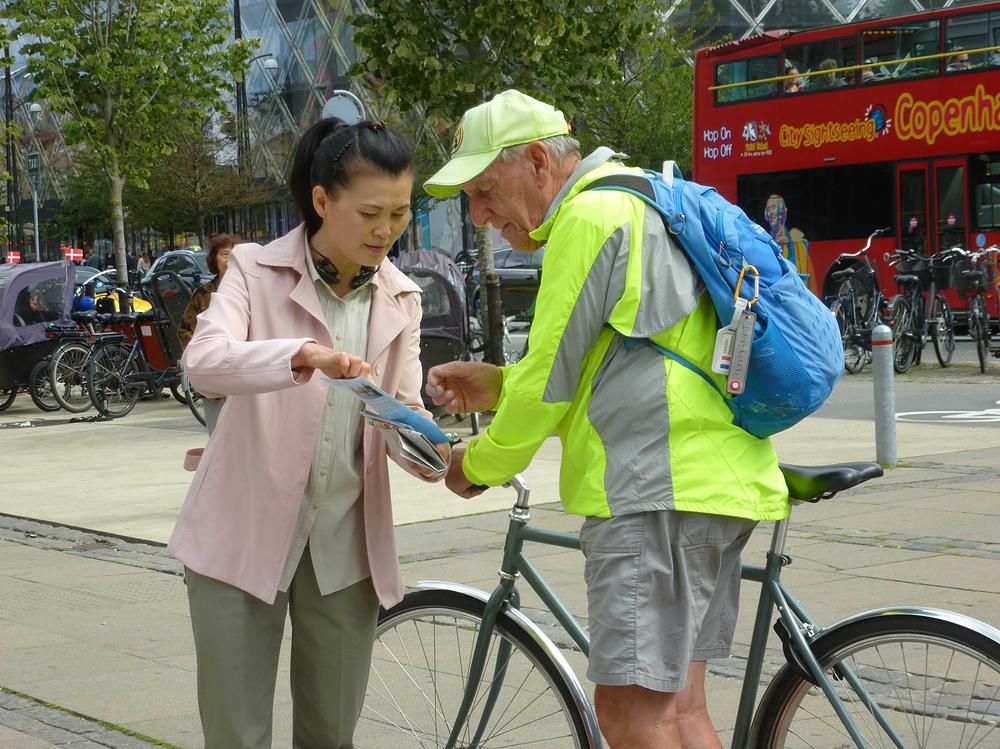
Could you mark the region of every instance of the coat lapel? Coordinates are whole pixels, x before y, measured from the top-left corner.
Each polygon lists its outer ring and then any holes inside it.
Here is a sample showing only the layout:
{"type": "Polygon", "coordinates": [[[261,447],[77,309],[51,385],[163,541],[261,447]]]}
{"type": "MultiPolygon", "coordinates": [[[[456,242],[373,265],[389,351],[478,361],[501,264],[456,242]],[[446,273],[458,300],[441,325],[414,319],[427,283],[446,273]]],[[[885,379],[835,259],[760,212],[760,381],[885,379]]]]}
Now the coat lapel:
{"type": "Polygon", "coordinates": [[[373,292],[369,323],[369,333],[366,359],[373,365],[386,351],[391,343],[404,329],[410,321],[410,316],[401,303],[399,298],[401,294],[409,292],[419,292],[419,287],[412,281],[387,260],[382,263],[378,275],[379,281],[373,292]]]}
{"type": "MultiPolygon", "coordinates": [[[[292,268],[298,275],[298,281],[289,294],[289,299],[300,306],[321,325],[323,330],[327,330],[326,321],[314,286],[306,265],[305,254],[305,233],[304,223],[300,225],[284,236],[267,245],[267,251],[259,256],[258,262],[263,265],[292,268]]],[[[328,332],[324,337],[324,345],[329,345],[328,332]]]]}

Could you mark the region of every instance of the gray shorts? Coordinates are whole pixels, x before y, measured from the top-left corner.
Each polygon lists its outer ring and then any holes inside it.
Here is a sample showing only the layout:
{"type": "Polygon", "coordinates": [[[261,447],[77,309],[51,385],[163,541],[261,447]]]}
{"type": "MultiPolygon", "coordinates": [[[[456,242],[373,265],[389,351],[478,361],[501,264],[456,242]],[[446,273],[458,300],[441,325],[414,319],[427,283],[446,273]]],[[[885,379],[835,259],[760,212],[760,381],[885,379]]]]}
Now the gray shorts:
{"type": "Polygon", "coordinates": [[[585,571],[591,644],[588,677],[597,684],[613,686],[636,685],[660,692],[683,691],[690,662],[729,656],[738,611],[741,567],[740,554],[756,525],[755,521],[724,516],[664,510],[631,514],[609,519],[587,518],[581,529],[581,546],[586,557],[585,571]]]}

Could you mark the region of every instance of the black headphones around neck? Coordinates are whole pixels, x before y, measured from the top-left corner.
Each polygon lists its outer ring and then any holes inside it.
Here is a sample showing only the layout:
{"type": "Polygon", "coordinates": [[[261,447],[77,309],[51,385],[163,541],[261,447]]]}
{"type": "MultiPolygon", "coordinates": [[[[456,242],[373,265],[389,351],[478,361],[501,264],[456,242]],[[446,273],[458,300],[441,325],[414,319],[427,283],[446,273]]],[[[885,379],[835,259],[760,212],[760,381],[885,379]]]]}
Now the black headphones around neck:
{"type": "MultiPolygon", "coordinates": [[[[314,249],[310,244],[309,248],[315,269],[322,280],[329,285],[333,286],[340,282],[340,271],[331,260],[314,249]]],[[[359,288],[369,281],[378,270],[378,266],[361,266],[359,273],[353,278],[350,285],[351,289],[359,288]]]]}

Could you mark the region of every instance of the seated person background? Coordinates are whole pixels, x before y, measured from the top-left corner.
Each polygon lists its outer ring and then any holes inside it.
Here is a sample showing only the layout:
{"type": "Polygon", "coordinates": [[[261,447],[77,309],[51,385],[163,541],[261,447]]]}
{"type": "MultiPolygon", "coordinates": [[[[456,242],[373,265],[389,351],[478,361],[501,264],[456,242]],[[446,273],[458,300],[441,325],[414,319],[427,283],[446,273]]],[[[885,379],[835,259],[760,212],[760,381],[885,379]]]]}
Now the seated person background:
{"type": "Polygon", "coordinates": [[[973,67],[970,62],[968,52],[961,50],[956,50],[955,54],[948,58],[946,69],[949,72],[968,70],[973,67]]]}
{"type": "Polygon", "coordinates": [[[14,314],[14,325],[20,327],[53,321],[58,318],[58,314],[49,309],[41,287],[28,287],[21,290],[15,303],[14,314]]]}
{"type": "MultiPolygon", "coordinates": [[[[813,76],[812,86],[816,88],[832,88],[845,86],[846,82],[837,74],[832,72],[825,72],[820,75],[813,76]]],[[[826,58],[817,67],[817,71],[830,71],[840,67],[837,61],[831,58],[826,58]]]]}
{"type": "Polygon", "coordinates": [[[786,68],[785,72],[786,76],[792,76],[784,80],[784,89],[785,93],[798,93],[805,90],[808,83],[807,79],[800,77],[801,74],[796,65],[786,62],[786,68]]]}

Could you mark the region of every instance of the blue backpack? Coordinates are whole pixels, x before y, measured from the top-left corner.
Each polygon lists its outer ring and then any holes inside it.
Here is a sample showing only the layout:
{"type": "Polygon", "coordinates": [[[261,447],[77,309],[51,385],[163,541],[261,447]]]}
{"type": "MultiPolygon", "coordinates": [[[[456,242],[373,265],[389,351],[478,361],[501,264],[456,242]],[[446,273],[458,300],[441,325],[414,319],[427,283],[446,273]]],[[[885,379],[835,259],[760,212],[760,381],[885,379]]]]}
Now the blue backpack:
{"type": "Polygon", "coordinates": [[[733,321],[736,293],[749,301],[754,297],[755,280],[743,270],[748,265],[759,271],[758,299],[749,307],[756,315],[749,365],[742,393],[729,397],[709,375],[687,359],[646,339],[642,340],[708,381],[722,396],[733,413],[735,424],[760,439],[787,429],[819,408],[828,398],[844,370],[842,340],[836,320],[830,310],[806,288],[793,263],[783,256],[781,249],[762,228],[711,188],[683,180],[677,167],[668,161],[664,167],[670,178],[648,170],[645,176],[621,174],[598,178],[584,189],[589,190],[613,189],[632,193],[658,210],[670,234],[679,242],[711,296],[721,327],[733,321]]]}

